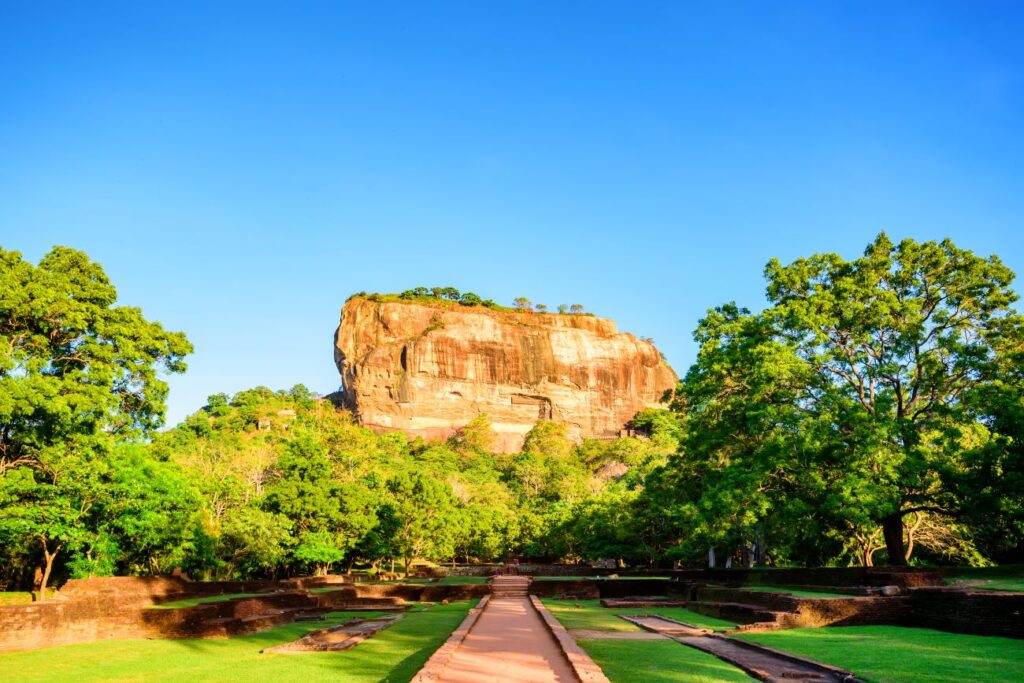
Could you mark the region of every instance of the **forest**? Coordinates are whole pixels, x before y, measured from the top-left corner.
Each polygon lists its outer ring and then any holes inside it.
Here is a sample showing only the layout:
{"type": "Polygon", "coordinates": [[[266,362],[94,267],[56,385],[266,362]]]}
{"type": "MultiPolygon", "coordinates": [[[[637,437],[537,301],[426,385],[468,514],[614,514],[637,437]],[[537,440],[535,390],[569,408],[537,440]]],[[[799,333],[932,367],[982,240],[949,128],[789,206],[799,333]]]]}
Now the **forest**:
{"type": "Polygon", "coordinates": [[[785,265],[773,259],[765,268],[767,304],[758,312],[730,302],[710,309],[694,331],[698,356],[662,408],[640,412],[630,424],[637,436],[572,443],[561,424],[539,421],[518,454],[495,454],[486,414],[443,441],[410,440],[400,433],[377,434],[357,424],[349,413],[301,386],[276,391],[263,387],[215,396],[180,424],[162,432],[167,373],[183,373],[191,345],[183,333],[167,331],[136,308],[118,306],[116,290],[99,265],[77,250],[58,246],[34,266],[17,252],[0,250],[0,553],[0,580],[12,587],[52,586],[69,577],[185,572],[193,578],[275,577],[346,570],[407,571],[417,562],[445,564],[501,561],[507,558],[567,562],[606,560],[621,566],[703,565],[708,562],[775,565],[986,564],[1020,561],[1024,528],[1024,332],[1009,271],[996,257],[980,257],[949,242],[893,242],[883,233],[855,260],[820,253],[785,265]]]}

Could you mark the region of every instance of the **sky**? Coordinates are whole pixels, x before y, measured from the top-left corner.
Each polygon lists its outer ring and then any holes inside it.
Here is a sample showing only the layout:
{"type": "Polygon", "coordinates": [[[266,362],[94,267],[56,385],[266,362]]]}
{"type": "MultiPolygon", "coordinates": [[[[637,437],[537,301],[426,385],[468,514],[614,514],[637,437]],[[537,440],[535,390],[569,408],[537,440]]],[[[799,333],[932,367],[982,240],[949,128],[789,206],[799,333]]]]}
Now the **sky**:
{"type": "Polygon", "coordinates": [[[785,262],[825,250],[854,259],[881,230],[894,239],[952,239],[961,247],[998,256],[1024,274],[1024,4],[1013,2],[363,2],[71,3],[0,0],[0,246],[35,262],[55,244],[76,247],[104,266],[125,305],[140,306],[148,318],[186,333],[195,346],[187,374],[170,378],[169,424],[200,408],[208,395],[261,385],[285,389],[299,382],[323,394],[339,388],[331,342],[343,301],[351,294],[447,284],[508,304],[519,295],[549,305],[578,303],[640,336],[652,336],[680,375],[696,357],[691,333],[707,308],[732,300],[756,310],[765,305],[763,267],[772,256],[785,262]]]}

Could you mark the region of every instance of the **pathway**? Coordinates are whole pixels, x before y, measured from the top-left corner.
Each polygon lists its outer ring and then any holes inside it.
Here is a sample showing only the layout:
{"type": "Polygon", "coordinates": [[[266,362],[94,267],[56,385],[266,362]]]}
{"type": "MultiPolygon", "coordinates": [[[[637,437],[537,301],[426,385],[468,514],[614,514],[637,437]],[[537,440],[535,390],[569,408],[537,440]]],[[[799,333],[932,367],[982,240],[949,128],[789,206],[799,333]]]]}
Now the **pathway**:
{"type": "Polygon", "coordinates": [[[446,683],[570,683],[578,680],[558,645],[527,597],[493,597],[461,645],[454,653],[437,680],[446,683]]]}
{"type": "Polygon", "coordinates": [[[660,616],[650,615],[626,616],[621,617],[646,630],[672,639],[678,642],[711,654],[742,669],[757,679],[771,683],[783,683],[796,680],[825,683],[852,683],[859,681],[850,672],[744,641],[732,639],[660,616]]]}

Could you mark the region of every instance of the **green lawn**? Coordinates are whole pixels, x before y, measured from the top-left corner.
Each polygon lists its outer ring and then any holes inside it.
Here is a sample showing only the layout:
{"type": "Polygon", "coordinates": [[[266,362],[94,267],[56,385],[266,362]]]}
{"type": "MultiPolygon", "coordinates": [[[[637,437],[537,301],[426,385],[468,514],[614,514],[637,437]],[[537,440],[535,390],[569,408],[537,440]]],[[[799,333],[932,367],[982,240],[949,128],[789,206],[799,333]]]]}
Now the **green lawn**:
{"type": "Polygon", "coordinates": [[[857,597],[849,594],[803,590],[795,589],[779,586],[762,586],[744,585],[740,587],[744,590],[748,590],[789,594],[796,597],[815,598],[824,598],[828,599],[857,597]]]}
{"type": "Polygon", "coordinates": [[[441,579],[438,583],[438,585],[470,585],[483,584],[487,583],[489,577],[481,576],[449,576],[441,579]]]}
{"type": "Polygon", "coordinates": [[[351,683],[408,681],[464,618],[472,603],[466,601],[445,605],[417,606],[400,621],[349,651],[292,655],[260,655],[260,649],[297,639],[310,631],[353,618],[371,616],[373,612],[331,613],[327,622],[300,622],[241,637],[224,640],[120,640],[49,648],[25,652],[0,654],[0,680],[35,681],[74,681],[80,683],[95,681],[294,681],[305,683],[320,681],[351,683]]]}
{"type": "Polygon", "coordinates": [[[1005,577],[979,578],[975,576],[961,576],[947,578],[947,583],[967,588],[976,589],[1000,591],[1024,592],[1024,577],[1005,577]]]}
{"type": "Polygon", "coordinates": [[[955,634],[927,629],[886,626],[853,626],[787,630],[745,634],[738,637],[846,669],[869,683],[942,683],[950,681],[969,681],[973,683],[1018,682],[1024,680],[1024,641],[997,637],[955,634]]]}
{"type": "Polygon", "coordinates": [[[237,598],[260,597],[268,595],[267,593],[239,593],[237,594],[226,594],[184,599],[152,606],[153,609],[171,609],[189,607],[207,603],[214,603],[237,598]]]}
{"type": "MultiPolygon", "coordinates": [[[[668,640],[579,639],[579,643],[591,656],[613,683],[714,683],[752,680],[740,670],[710,655],[668,640]]],[[[657,614],[698,626],[717,629],[732,628],[734,623],[708,617],[680,608],[602,608],[597,600],[564,600],[544,599],[543,603],[566,628],[621,632],[636,632],[642,629],[616,616],[620,614],[657,614]]]]}
{"type": "Polygon", "coordinates": [[[28,592],[3,591],[5,592],[0,592],[0,606],[4,606],[30,604],[33,600],[33,594],[28,592]]]}
{"type": "Polygon", "coordinates": [[[578,641],[601,668],[612,683],[714,683],[749,682],[753,680],[739,669],[708,654],[669,640],[639,640],[586,639],[578,641]]]}
{"type": "Polygon", "coordinates": [[[698,627],[719,630],[735,628],[736,623],[702,615],[683,608],[671,607],[637,608],[602,608],[598,600],[566,600],[544,599],[543,603],[556,618],[568,629],[585,629],[603,631],[637,631],[642,629],[618,617],[619,614],[648,614],[665,616],[698,627]]]}

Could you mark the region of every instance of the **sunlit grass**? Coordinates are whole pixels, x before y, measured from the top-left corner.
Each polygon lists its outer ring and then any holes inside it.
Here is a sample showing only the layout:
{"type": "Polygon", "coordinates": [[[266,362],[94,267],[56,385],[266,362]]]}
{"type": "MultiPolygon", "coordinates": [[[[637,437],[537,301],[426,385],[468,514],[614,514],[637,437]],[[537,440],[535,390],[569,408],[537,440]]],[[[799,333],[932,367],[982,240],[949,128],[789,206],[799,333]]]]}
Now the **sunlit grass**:
{"type": "Polygon", "coordinates": [[[554,616],[568,629],[579,629],[626,632],[642,630],[635,625],[620,618],[621,614],[631,615],[644,614],[664,616],[696,627],[720,630],[735,628],[736,623],[703,615],[679,607],[609,608],[601,607],[599,600],[566,600],[544,599],[543,603],[554,616]]]}
{"type": "Polygon", "coordinates": [[[584,639],[578,641],[581,645],[601,668],[612,683],[716,683],[749,682],[753,680],[739,669],[711,655],[669,640],[642,640],[584,639]]]}
{"type": "Polygon", "coordinates": [[[1024,641],[998,637],[957,634],[928,629],[887,626],[850,626],[787,630],[744,634],[738,637],[846,669],[865,681],[873,683],[943,683],[951,681],[969,681],[973,683],[1014,683],[1024,680],[1024,641]]]}
{"type": "Polygon", "coordinates": [[[77,683],[100,681],[293,681],[304,683],[327,681],[350,683],[408,681],[463,619],[471,603],[465,601],[442,605],[417,605],[400,621],[348,651],[294,655],[259,654],[262,649],[297,639],[309,632],[353,618],[374,616],[373,612],[333,612],[326,621],[294,623],[254,634],[223,640],[120,640],[57,647],[23,652],[0,654],[0,681],[73,681],[77,683]]]}
{"type": "Polygon", "coordinates": [[[171,609],[189,607],[195,606],[201,604],[214,603],[239,598],[260,597],[264,597],[271,594],[265,593],[237,593],[235,594],[225,594],[184,599],[152,606],[153,609],[171,609]]]}
{"type": "Polygon", "coordinates": [[[815,591],[795,589],[782,586],[745,585],[738,587],[746,590],[780,593],[787,594],[797,597],[830,599],[841,598],[849,598],[857,596],[848,594],[820,591],[815,591]]]}

